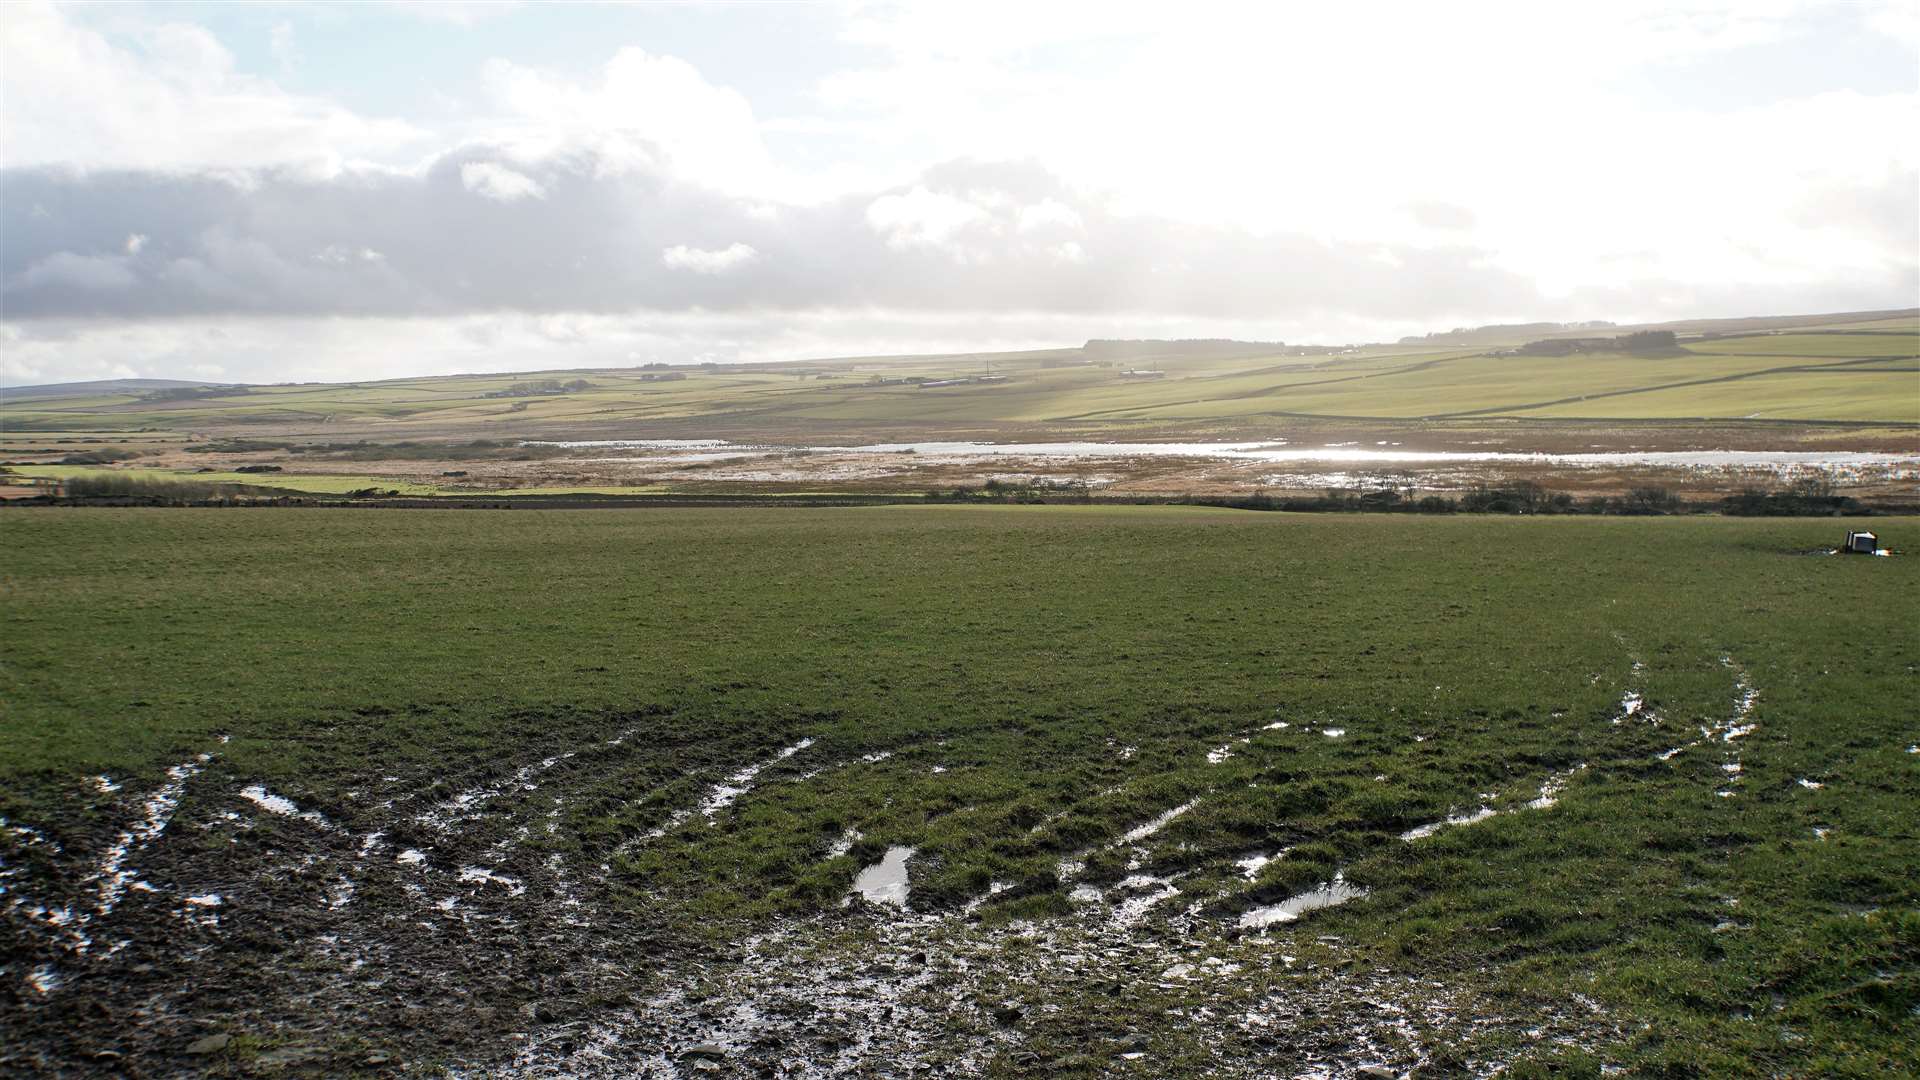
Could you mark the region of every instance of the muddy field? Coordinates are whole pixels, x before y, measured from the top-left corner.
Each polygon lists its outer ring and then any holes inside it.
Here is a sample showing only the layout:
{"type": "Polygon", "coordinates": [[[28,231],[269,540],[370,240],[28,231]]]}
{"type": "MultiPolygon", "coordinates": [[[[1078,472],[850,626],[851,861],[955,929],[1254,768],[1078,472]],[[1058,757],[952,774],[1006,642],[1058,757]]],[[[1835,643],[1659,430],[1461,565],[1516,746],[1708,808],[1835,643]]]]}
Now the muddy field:
{"type": "Polygon", "coordinates": [[[490,516],[341,514],[355,529],[318,535],[311,514],[168,511],[28,512],[9,624],[18,630],[0,871],[10,941],[4,967],[5,1068],[22,1074],[604,1076],[1071,1075],[1382,1076],[1842,1073],[1913,1066],[1915,791],[1912,604],[1909,560],[1817,557],[1800,524],[1728,521],[1391,521],[1362,549],[1325,519],[1188,510],[1004,509],[490,516]],[[394,603],[341,608],[313,583],[343,565],[394,603]],[[121,626],[79,656],[56,645],[80,626],[121,626]],[[172,574],[148,578],[112,553],[134,541],[172,574]]]}

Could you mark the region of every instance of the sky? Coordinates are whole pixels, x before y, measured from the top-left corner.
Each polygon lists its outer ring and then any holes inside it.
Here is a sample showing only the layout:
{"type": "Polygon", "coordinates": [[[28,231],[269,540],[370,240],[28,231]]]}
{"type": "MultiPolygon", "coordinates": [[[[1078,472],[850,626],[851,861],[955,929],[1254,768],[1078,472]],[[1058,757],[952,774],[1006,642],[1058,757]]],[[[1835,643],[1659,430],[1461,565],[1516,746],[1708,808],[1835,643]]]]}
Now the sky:
{"type": "Polygon", "coordinates": [[[971,0],[936,4],[8,4],[0,7],[0,386],[129,376],[255,382],[1065,346],[1093,337],[1213,337],[1344,344],[1495,322],[1658,319],[1915,307],[1920,288],[1920,2],[1165,3],[971,0]]]}

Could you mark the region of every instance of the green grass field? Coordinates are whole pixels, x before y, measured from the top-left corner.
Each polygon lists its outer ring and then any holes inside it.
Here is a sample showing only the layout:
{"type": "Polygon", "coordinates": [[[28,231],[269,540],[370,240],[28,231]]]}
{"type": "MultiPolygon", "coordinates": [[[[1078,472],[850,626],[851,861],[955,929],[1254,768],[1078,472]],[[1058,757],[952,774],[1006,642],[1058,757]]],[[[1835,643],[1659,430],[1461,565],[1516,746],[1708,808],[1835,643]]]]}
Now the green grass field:
{"type": "Polygon", "coordinates": [[[985,373],[988,357],[918,357],[747,368],[688,369],[680,381],[645,382],[632,370],[550,372],[544,378],[586,380],[591,389],[551,397],[488,398],[528,376],[482,375],[351,384],[265,386],[224,397],[155,402],[132,395],[0,400],[0,423],[15,439],[32,433],[103,429],[394,440],[454,435],[508,437],[694,427],[802,441],[816,432],[856,438],[907,423],[923,431],[1013,427],[1088,431],[1149,425],[1167,432],[1196,431],[1287,416],[1399,419],[1508,416],[1661,419],[1731,418],[1920,423],[1920,336],[1910,319],[1889,329],[1758,333],[1689,341],[1671,354],[1547,357],[1376,345],[1337,355],[1224,357],[1171,354],[1099,367],[1047,367],[1079,353],[1003,354],[992,358],[993,370],[1011,381],[936,388],[866,385],[875,378],[951,378],[985,373]],[[1166,371],[1160,380],[1127,380],[1119,372],[1132,364],[1166,371]]]}
{"type": "MultiPolygon", "coordinates": [[[[595,1038],[671,1049],[717,1039],[735,1064],[842,1061],[849,1045],[943,1074],[1287,1075],[1372,1061],[1444,1075],[1592,1076],[1605,1064],[1652,1076],[1883,1076],[1915,1070],[1920,982],[1919,582],[1915,558],[1828,558],[1844,521],[1303,517],[1183,508],[897,508],[592,512],[36,510],[6,512],[0,780],[8,895],[87,912],[103,884],[88,869],[175,769],[189,769],[167,832],[136,841],[124,866],[149,886],[83,926],[101,946],[79,956],[13,906],[4,1018],[15,1054],[77,1055],[104,1048],[240,1075],[364,1070],[367,1060],[596,1075],[595,1038]],[[1367,894],[1256,934],[1237,929],[1243,913],[1336,878],[1367,894]],[[841,906],[858,870],[908,846],[909,907],[841,906]],[[73,997],[18,990],[24,970],[95,990],[106,1020],[73,997]],[[176,1057],[193,1037],[234,1033],[217,1059],[176,1057]],[[1408,841],[1402,833],[1483,808],[1494,815],[1408,841]],[[254,784],[314,817],[274,814],[244,792],[254,784]],[[142,1036],[113,1023],[130,1010],[171,1018],[142,1036]],[[181,897],[220,895],[217,926],[181,897]]],[[[1920,519],[1875,520],[1894,548],[1920,535],[1920,519]]]]}

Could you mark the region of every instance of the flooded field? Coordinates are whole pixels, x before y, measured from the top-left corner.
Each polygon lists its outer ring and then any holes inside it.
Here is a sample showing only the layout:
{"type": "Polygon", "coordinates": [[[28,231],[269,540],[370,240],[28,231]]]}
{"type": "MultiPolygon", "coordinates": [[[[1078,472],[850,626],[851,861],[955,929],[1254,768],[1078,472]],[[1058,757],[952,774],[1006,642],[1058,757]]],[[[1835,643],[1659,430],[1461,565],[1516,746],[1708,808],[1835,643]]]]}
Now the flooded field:
{"type": "Polygon", "coordinates": [[[1065,442],[1043,443],[923,442],[845,446],[783,447],[727,444],[723,441],[606,440],[534,444],[570,448],[657,450],[665,452],[664,460],[720,460],[728,456],[802,454],[906,454],[956,458],[1011,457],[1038,459],[1214,458],[1255,462],[1304,462],[1367,465],[1503,463],[1598,468],[1645,466],[1677,468],[1731,468],[1768,470],[1890,468],[1909,478],[1920,476],[1920,449],[1908,452],[1715,450],[1555,452],[1516,450],[1473,451],[1400,449],[1399,441],[1368,448],[1345,444],[1292,447],[1283,440],[1272,442],[1065,442]],[[674,453],[683,446],[710,451],[694,456],[674,453]]]}
{"type": "Polygon", "coordinates": [[[654,439],[543,443],[579,456],[574,464],[609,476],[645,476],[668,482],[720,485],[864,485],[871,489],[994,483],[1110,493],[1249,494],[1263,492],[1393,488],[1443,492],[1523,480],[1570,491],[1615,490],[1649,483],[1722,494],[1748,487],[1767,488],[1811,476],[1848,491],[1913,494],[1920,489],[1920,449],[1617,449],[1604,442],[1588,449],[1533,449],[1504,438],[1485,448],[1409,445],[1405,438],[1317,444],[1284,440],[1195,442],[1013,442],[947,441],[793,446],[708,440],[681,445],[654,439]]]}

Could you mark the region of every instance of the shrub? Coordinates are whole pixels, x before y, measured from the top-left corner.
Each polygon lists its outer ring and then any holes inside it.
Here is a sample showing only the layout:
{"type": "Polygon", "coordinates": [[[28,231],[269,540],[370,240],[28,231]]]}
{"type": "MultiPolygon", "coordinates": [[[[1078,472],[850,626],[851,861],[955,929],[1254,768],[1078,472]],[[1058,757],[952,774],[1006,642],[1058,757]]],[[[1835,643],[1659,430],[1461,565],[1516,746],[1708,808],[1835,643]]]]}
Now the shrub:
{"type": "Polygon", "coordinates": [[[1669,489],[1655,486],[1633,488],[1622,501],[1623,513],[1644,515],[1673,513],[1681,508],[1681,502],[1677,495],[1669,489]]]}
{"type": "Polygon", "coordinates": [[[191,502],[208,500],[230,493],[230,488],[206,482],[147,477],[134,474],[97,474],[72,478],[64,482],[65,495],[74,498],[135,498],[163,502],[191,502]]]}

